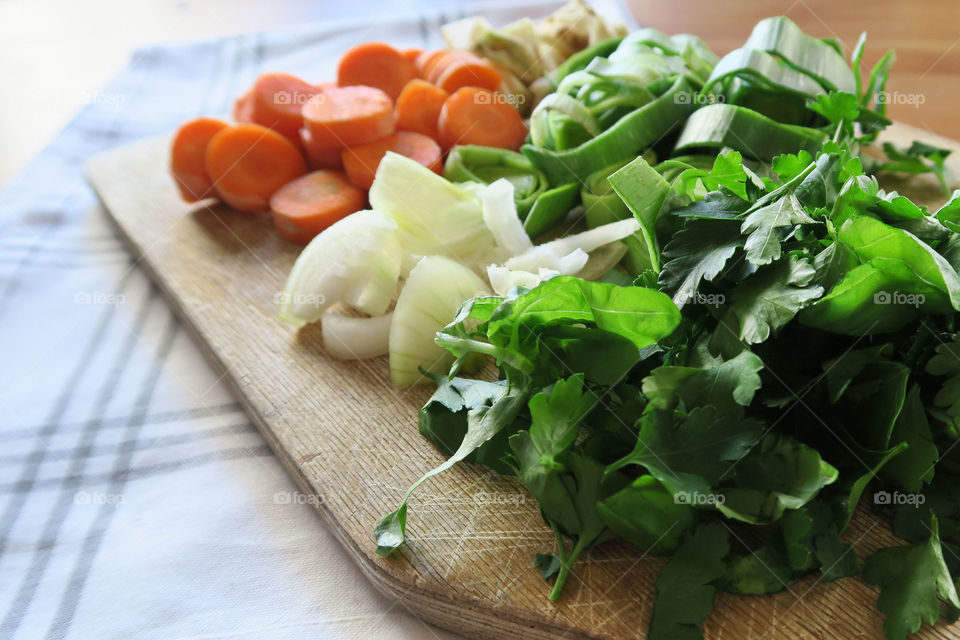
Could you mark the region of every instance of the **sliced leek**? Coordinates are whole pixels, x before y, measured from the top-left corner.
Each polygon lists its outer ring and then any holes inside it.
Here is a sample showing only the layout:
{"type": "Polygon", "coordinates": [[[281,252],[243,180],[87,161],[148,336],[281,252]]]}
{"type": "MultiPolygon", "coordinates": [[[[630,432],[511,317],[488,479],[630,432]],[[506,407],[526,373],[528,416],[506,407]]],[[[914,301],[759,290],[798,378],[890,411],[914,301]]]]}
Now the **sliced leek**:
{"type": "Polygon", "coordinates": [[[827,139],[827,135],[820,130],[792,125],[781,124],[754,111],[739,106],[727,104],[713,104],[699,109],[689,118],[674,148],[675,153],[705,148],[716,149],[727,147],[740,151],[744,156],[767,162],[777,155],[805,150],[815,154],[827,139]]]}
{"type": "Polygon", "coordinates": [[[599,167],[608,166],[632,157],[659,140],[672,130],[678,127],[693,109],[692,91],[689,83],[684,77],[678,77],[668,91],[652,102],[624,116],[615,124],[602,133],[577,147],[564,151],[553,151],[528,144],[521,149],[554,183],[585,180],[599,167]]]}
{"type": "Polygon", "coordinates": [[[761,20],[754,28],[744,48],[761,50],[779,56],[789,65],[815,79],[827,89],[835,89],[853,93],[856,88],[854,74],[840,53],[830,44],[805,34],[795,23],[786,17],[781,16],[761,20]]]}

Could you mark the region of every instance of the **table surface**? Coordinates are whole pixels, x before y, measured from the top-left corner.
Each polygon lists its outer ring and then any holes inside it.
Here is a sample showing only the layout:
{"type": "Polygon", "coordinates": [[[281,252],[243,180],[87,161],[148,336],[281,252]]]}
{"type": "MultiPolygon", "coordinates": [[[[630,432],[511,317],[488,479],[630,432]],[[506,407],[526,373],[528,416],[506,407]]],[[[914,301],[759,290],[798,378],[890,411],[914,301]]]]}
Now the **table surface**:
{"type": "MultiPolygon", "coordinates": [[[[299,0],[217,0],[168,2],[161,0],[140,0],[134,3],[121,0],[7,0],[0,4],[0,86],[19,89],[0,92],[0,182],[1,186],[55,135],[71,117],[141,44],[162,41],[182,41],[278,27],[309,20],[362,15],[372,3],[318,3],[299,0]],[[101,25],[93,38],[90,29],[76,29],[76,24],[101,25]]],[[[717,3],[698,0],[626,0],[637,22],[670,32],[690,32],[701,36],[716,52],[722,54],[742,44],[756,20],[784,13],[808,32],[823,37],[836,37],[850,50],[863,30],[870,34],[865,59],[871,65],[889,48],[895,48],[898,56],[888,88],[900,102],[889,107],[893,118],[949,138],[960,139],[960,118],[955,117],[957,100],[960,96],[960,30],[955,19],[960,16],[955,0],[925,0],[916,3],[899,0],[799,0],[792,2],[766,0],[732,3],[717,3]]],[[[397,6],[429,7],[427,0],[405,0],[397,6]]]]}

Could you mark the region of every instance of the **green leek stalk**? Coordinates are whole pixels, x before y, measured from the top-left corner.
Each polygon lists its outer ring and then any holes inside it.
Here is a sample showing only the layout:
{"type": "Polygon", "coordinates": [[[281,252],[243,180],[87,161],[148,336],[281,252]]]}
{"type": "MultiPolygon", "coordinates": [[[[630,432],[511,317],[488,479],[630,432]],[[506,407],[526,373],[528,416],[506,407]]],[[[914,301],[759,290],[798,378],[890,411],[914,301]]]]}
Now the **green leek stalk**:
{"type": "Polygon", "coordinates": [[[558,184],[573,181],[583,182],[600,167],[606,167],[634,157],[678,126],[694,109],[691,87],[687,79],[681,76],[676,79],[667,91],[653,101],[625,115],[612,126],[595,137],[573,148],[562,151],[554,151],[527,144],[521,149],[534,165],[544,172],[551,183],[558,184]]]}
{"type": "Polygon", "coordinates": [[[746,157],[767,161],[778,155],[804,150],[816,154],[828,138],[827,134],[817,129],[792,125],[781,124],[747,108],[728,104],[715,104],[703,107],[690,116],[674,148],[674,153],[706,148],[718,150],[727,146],[736,150],[746,157]]]}
{"type": "MultiPolygon", "coordinates": [[[[596,172],[585,181],[581,189],[581,196],[585,212],[585,220],[589,229],[628,218],[633,215],[607,179],[615,172],[624,166],[627,162],[622,162],[596,172]]],[[[635,277],[651,267],[650,253],[643,232],[638,232],[622,240],[627,249],[621,261],[624,268],[635,277]]]]}
{"type": "Polygon", "coordinates": [[[525,220],[538,198],[547,191],[549,186],[545,175],[534,166],[527,157],[520,153],[504,149],[472,145],[454,146],[449,154],[444,167],[444,177],[453,182],[473,182],[489,184],[501,178],[507,179],[514,185],[514,197],[520,219],[525,220]]]}

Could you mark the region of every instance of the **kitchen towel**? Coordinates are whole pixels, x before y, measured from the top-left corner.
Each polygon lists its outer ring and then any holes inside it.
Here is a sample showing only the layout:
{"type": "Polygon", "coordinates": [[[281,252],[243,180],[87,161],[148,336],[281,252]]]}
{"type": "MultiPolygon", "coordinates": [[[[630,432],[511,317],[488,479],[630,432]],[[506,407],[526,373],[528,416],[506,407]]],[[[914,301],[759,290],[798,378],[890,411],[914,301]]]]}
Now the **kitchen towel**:
{"type": "MultiPolygon", "coordinates": [[[[232,100],[262,71],[283,70],[317,81],[334,78],[334,66],[341,52],[360,41],[383,40],[400,47],[440,47],[440,24],[480,12],[499,25],[525,15],[543,17],[560,3],[471,4],[383,2],[364,6],[363,17],[183,45],[153,46],[137,50],[127,67],[91,99],[48,148],[0,193],[0,492],[0,638],[32,639],[191,638],[340,638],[450,639],[456,636],[426,624],[373,590],[316,516],[308,496],[298,493],[259,434],[150,282],[120,245],[82,176],[82,164],[93,154],[171,130],[190,117],[228,113],[232,100]]],[[[618,5],[599,2],[604,15],[623,16],[618,5]]]]}

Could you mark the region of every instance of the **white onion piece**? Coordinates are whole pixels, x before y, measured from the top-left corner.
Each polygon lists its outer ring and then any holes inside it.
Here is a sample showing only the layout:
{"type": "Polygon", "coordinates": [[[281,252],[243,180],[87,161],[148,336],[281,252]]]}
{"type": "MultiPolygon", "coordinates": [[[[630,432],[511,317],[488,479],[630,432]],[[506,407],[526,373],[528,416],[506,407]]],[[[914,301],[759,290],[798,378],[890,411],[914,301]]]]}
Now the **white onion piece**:
{"type": "Polygon", "coordinates": [[[599,226],[590,230],[551,241],[534,247],[523,254],[510,258],[504,265],[508,267],[529,270],[536,266],[549,266],[543,263],[544,258],[540,257],[546,252],[551,253],[559,259],[572,253],[578,249],[588,253],[602,246],[629,236],[641,229],[640,223],[634,217],[599,226]]]}
{"type": "Polygon", "coordinates": [[[304,248],[293,267],[280,297],[278,314],[281,319],[298,327],[319,320],[326,309],[338,302],[346,302],[371,316],[382,315],[387,309],[396,291],[401,265],[402,250],[398,240],[396,223],[385,215],[375,211],[362,211],[350,215],[335,223],[318,235],[304,248]]]}
{"type": "Polygon", "coordinates": [[[397,300],[389,336],[391,380],[395,385],[402,386],[429,383],[430,379],[420,374],[420,368],[430,373],[441,374],[448,372],[454,360],[453,354],[435,344],[436,333],[450,323],[464,302],[475,296],[490,293],[486,283],[469,268],[444,256],[426,256],[412,269],[397,300]]]}
{"type": "Polygon", "coordinates": [[[348,317],[328,310],[322,317],[322,333],[325,349],[332,357],[343,360],[370,359],[387,353],[389,349],[389,335],[393,314],[391,313],[374,317],[348,317]]]}
{"type": "Polygon", "coordinates": [[[493,236],[496,244],[504,250],[511,256],[521,254],[534,246],[524,229],[523,225],[518,215],[514,198],[514,185],[505,179],[500,178],[482,190],[480,194],[483,220],[493,236]]]}

